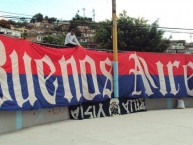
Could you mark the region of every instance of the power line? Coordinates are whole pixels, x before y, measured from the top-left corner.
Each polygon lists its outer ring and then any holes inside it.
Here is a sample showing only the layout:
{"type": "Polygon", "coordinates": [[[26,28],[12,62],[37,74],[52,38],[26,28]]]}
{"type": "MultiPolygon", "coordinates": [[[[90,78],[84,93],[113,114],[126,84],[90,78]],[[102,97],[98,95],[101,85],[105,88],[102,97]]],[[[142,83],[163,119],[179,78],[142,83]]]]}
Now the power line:
{"type": "Polygon", "coordinates": [[[177,28],[165,27],[159,27],[157,28],[168,29],[180,30],[184,30],[193,31],[193,29],[185,28],[177,28]]]}
{"type": "MultiPolygon", "coordinates": [[[[161,27],[156,27],[162,29],[167,29],[180,30],[184,30],[193,31],[193,29],[191,28],[183,28],[169,27],[163,27],[159,26],[161,27]]],[[[10,14],[20,15],[27,16],[33,16],[31,15],[23,14],[10,12],[4,11],[0,11],[0,12],[10,14]]],[[[10,18],[14,18],[18,18],[20,16],[18,16],[5,15],[5,17],[5,18],[9,18],[9,17],[10,16],[10,18]]],[[[150,26],[128,26],[131,27],[152,27],[150,26]]],[[[95,23],[96,25],[96,22],[89,22],[86,24],[91,23],[95,23]]],[[[30,18],[28,17],[26,18],[30,19],[31,17],[30,18]]],[[[4,16],[0,16],[0,17],[4,17],[4,16]]]]}
{"type": "MultiPolygon", "coordinates": [[[[180,30],[184,30],[193,31],[193,28],[182,28],[170,27],[166,27],[158,26],[157,28],[163,29],[167,29],[180,30]]],[[[141,27],[142,28],[151,27],[149,28],[153,27],[151,25],[149,26],[128,26],[131,27],[135,27],[140,28],[141,27]]],[[[119,26],[119,25],[118,24],[118,26],[119,26]]],[[[121,26],[121,25],[120,24],[120,26],[121,26]]]]}
{"type": "MultiPolygon", "coordinates": [[[[156,27],[159,29],[163,30],[164,32],[179,33],[189,34],[193,34],[193,29],[189,28],[183,28],[169,27],[156,27]],[[177,30],[179,31],[174,31],[177,30]]],[[[129,26],[125,28],[125,30],[129,30],[136,27],[137,28],[151,28],[151,26],[129,26]]],[[[119,26],[122,26],[120,25],[117,27],[120,28],[119,26]]]]}
{"type": "Polygon", "coordinates": [[[174,33],[180,33],[189,34],[193,34],[193,32],[189,32],[177,31],[173,31],[167,30],[163,32],[174,33]]]}
{"type": "MultiPolygon", "coordinates": [[[[161,29],[165,32],[178,33],[180,33],[193,34],[193,32],[186,32],[189,31],[193,31],[193,29],[191,28],[184,28],[170,27],[166,27],[158,26],[157,28],[161,29]],[[169,31],[171,30],[183,30],[181,31],[169,31]]],[[[8,14],[13,14],[11,15],[0,15],[0,17],[4,18],[13,19],[30,19],[33,17],[19,17],[22,16],[31,16],[33,15],[22,14],[10,12],[2,11],[0,11],[0,12],[8,14]],[[16,15],[21,15],[19,16],[14,16],[16,15]]],[[[127,26],[128,30],[130,28],[135,28],[133,27],[140,28],[144,28],[151,27],[151,25],[147,26],[127,26]]],[[[98,24],[95,22],[89,22],[85,23],[85,25],[94,24],[98,24]]],[[[75,21],[77,22],[75,23],[79,23],[82,24],[82,22],[75,21]]],[[[118,25],[118,29],[119,27],[120,26],[124,26],[119,24],[118,25]]],[[[70,19],[69,23],[71,21],[70,19]]],[[[112,25],[108,26],[111,27],[111,26],[112,25]]]]}
{"type": "Polygon", "coordinates": [[[5,18],[9,18],[13,19],[11,18],[20,19],[31,19],[31,17],[23,17],[17,16],[5,15],[0,15],[0,17],[5,18]]]}
{"type": "Polygon", "coordinates": [[[13,14],[26,16],[31,16],[33,15],[22,14],[10,12],[2,11],[0,11],[0,12],[9,14],[13,14]]]}

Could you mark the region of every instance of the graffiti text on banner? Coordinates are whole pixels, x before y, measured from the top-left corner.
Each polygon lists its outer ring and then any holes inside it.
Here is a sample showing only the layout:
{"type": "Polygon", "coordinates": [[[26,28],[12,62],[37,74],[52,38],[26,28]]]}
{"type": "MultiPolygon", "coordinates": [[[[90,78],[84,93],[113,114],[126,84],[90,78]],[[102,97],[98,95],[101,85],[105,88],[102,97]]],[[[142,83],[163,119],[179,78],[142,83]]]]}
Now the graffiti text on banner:
{"type": "Polygon", "coordinates": [[[97,118],[109,116],[126,114],[131,113],[142,111],[146,111],[145,99],[141,98],[136,99],[120,98],[121,99],[113,98],[115,99],[110,99],[106,101],[102,102],[94,103],[84,103],[80,105],[72,106],[69,107],[70,115],[71,119],[80,119],[93,118],[97,118]]]}

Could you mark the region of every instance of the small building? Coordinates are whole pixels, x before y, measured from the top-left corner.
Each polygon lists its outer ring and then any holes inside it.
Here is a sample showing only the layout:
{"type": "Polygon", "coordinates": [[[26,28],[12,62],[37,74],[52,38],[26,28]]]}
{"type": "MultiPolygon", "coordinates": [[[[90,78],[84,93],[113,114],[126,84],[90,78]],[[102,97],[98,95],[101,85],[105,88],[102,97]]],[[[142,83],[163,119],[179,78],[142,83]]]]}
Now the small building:
{"type": "Polygon", "coordinates": [[[0,27],[0,33],[6,35],[17,38],[21,38],[22,36],[22,32],[21,31],[9,29],[0,27]]]}
{"type": "Polygon", "coordinates": [[[185,47],[186,47],[186,54],[193,54],[193,43],[187,43],[185,47]]]}
{"type": "Polygon", "coordinates": [[[94,36],[96,35],[96,30],[95,29],[91,29],[89,26],[83,25],[84,26],[79,26],[77,27],[81,33],[81,37],[78,37],[78,39],[80,43],[84,43],[86,47],[90,47],[95,48],[96,44],[95,46],[94,36]]]}
{"type": "Polygon", "coordinates": [[[171,53],[185,53],[186,51],[185,47],[186,43],[186,41],[184,40],[174,40],[170,41],[170,46],[167,50],[166,52],[171,53]]]}
{"type": "Polygon", "coordinates": [[[58,20],[57,25],[56,27],[61,29],[63,31],[67,31],[68,30],[70,26],[70,22],[68,21],[59,21],[58,20]]]}

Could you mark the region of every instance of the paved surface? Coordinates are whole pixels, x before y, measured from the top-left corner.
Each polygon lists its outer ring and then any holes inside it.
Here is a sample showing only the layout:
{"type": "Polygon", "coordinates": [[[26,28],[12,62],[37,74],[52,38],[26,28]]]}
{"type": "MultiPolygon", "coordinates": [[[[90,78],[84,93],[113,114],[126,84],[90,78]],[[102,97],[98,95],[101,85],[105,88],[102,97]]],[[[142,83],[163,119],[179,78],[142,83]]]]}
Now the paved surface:
{"type": "Polygon", "coordinates": [[[185,109],[179,110],[174,110],[149,111],[118,116],[95,119],[77,120],[69,120],[30,128],[24,129],[20,131],[5,134],[0,136],[0,145],[193,145],[193,109],[185,109]]]}

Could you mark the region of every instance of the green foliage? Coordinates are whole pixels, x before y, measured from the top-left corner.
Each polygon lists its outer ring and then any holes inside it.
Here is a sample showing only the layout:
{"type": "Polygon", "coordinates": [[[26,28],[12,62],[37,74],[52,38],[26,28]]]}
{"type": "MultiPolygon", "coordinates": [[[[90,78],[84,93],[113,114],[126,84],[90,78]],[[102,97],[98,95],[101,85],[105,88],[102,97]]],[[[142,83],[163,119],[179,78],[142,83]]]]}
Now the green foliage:
{"type": "Polygon", "coordinates": [[[100,26],[98,30],[97,31],[95,38],[97,46],[97,48],[106,49],[112,49],[112,21],[106,20],[107,21],[100,22],[98,25],[100,26]]]}
{"type": "Polygon", "coordinates": [[[77,12],[75,16],[75,17],[72,18],[73,21],[78,20],[82,21],[86,21],[91,22],[92,20],[93,19],[88,17],[84,17],[80,16],[77,12]]]}
{"type": "Polygon", "coordinates": [[[80,45],[86,48],[88,46],[88,42],[80,42],[80,45]]]}
{"type": "Polygon", "coordinates": [[[9,24],[14,25],[18,24],[17,23],[17,22],[12,20],[8,20],[9,24]]]}
{"type": "MultiPolygon", "coordinates": [[[[118,30],[117,34],[118,38],[118,48],[119,50],[132,51],[145,51],[158,52],[162,52],[166,49],[169,44],[163,39],[163,35],[164,33],[163,31],[158,29],[158,21],[156,21],[150,25],[146,23],[148,21],[142,18],[134,18],[127,16],[126,10],[122,12],[119,16],[117,20],[117,26],[118,30]]],[[[112,21],[107,20],[99,23],[99,28],[96,33],[95,39],[97,44],[97,47],[103,49],[111,49],[112,51],[112,21]]]]}
{"type": "Polygon", "coordinates": [[[11,27],[10,26],[10,22],[7,21],[3,19],[1,20],[0,21],[0,25],[1,27],[10,29],[11,27]]]}
{"type": "Polygon", "coordinates": [[[48,20],[49,18],[50,17],[46,16],[45,15],[44,20],[48,20]]]}
{"type": "Polygon", "coordinates": [[[53,17],[49,18],[48,17],[48,22],[51,23],[53,23],[57,21],[57,18],[53,17]]]}
{"type": "Polygon", "coordinates": [[[21,37],[25,39],[27,39],[25,38],[29,35],[25,32],[21,34],[21,37]]]}
{"type": "Polygon", "coordinates": [[[64,30],[60,27],[54,27],[53,31],[54,29],[54,31],[63,32],[64,30]]]}
{"type": "MultiPolygon", "coordinates": [[[[151,24],[148,24],[148,21],[143,18],[133,18],[128,16],[126,11],[122,11],[117,19],[117,24],[118,48],[119,50],[132,51],[141,51],[162,52],[169,47],[170,41],[166,39],[163,39],[163,31],[159,29],[158,20],[151,24]]],[[[79,10],[70,22],[69,31],[74,28],[76,31],[76,36],[81,38],[81,31],[76,27],[81,26],[87,26],[91,28],[96,30],[95,40],[98,49],[106,49],[111,50],[113,49],[112,38],[112,33],[113,25],[111,20],[106,20],[98,23],[92,22],[92,18],[79,16],[79,10]]],[[[44,37],[43,42],[46,43],[58,45],[64,45],[65,37],[64,35],[59,35],[55,36],[51,35],[47,35],[49,36],[44,37]]],[[[0,26],[7,28],[10,28],[10,24],[11,24],[18,28],[23,26],[28,27],[28,23],[25,19],[21,19],[21,20],[17,22],[9,20],[9,21],[4,20],[0,20],[0,26]]],[[[42,13],[38,13],[33,16],[30,22],[34,23],[37,22],[41,22],[46,19],[49,23],[53,23],[58,22],[57,18],[53,17],[49,18],[48,16],[43,17],[42,13]]],[[[59,32],[63,31],[62,27],[55,27],[52,29],[59,32]]],[[[83,42],[82,45],[86,47],[88,44],[83,42]]],[[[28,35],[23,34],[23,38],[28,35]]]]}
{"type": "Polygon", "coordinates": [[[64,45],[65,37],[64,35],[59,35],[55,36],[49,35],[47,37],[46,35],[43,39],[43,43],[51,44],[60,45],[64,45]]]}
{"type": "MultiPolygon", "coordinates": [[[[93,18],[85,17],[80,16],[77,12],[75,16],[75,18],[74,16],[70,22],[70,25],[68,31],[72,31],[70,30],[75,29],[76,31],[76,35],[77,37],[81,37],[81,33],[79,29],[78,30],[78,26],[90,26],[92,19],[93,18]]],[[[97,26],[93,24],[91,26],[93,27],[97,26]]]]}
{"type": "Polygon", "coordinates": [[[43,15],[40,13],[36,14],[35,14],[30,21],[30,23],[41,22],[43,21],[43,15]]]}
{"type": "Polygon", "coordinates": [[[70,22],[69,32],[71,29],[77,29],[77,26],[83,26],[85,25],[90,26],[88,25],[92,22],[92,18],[86,17],[84,17],[80,16],[77,12],[75,16],[75,18],[74,16],[70,22]]]}
{"type": "Polygon", "coordinates": [[[6,22],[10,24],[11,25],[12,25],[17,28],[26,27],[28,26],[28,22],[26,21],[18,21],[9,20],[6,22]]]}

